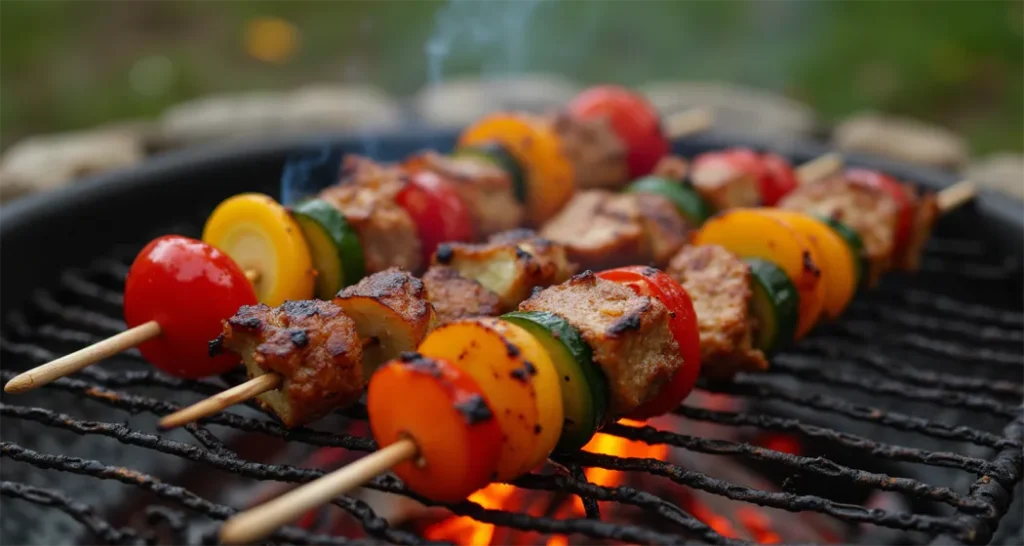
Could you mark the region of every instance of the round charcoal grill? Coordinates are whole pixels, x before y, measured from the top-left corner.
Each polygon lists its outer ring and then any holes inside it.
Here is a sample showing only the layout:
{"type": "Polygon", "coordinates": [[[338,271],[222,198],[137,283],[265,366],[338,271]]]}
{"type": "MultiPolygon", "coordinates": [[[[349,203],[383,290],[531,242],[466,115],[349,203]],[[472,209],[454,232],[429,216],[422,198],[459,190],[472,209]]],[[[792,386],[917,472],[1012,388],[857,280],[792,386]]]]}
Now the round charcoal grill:
{"type": "MultiPolygon", "coordinates": [[[[1003,197],[983,193],[974,202],[941,219],[918,275],[889,274],[880,287],[860,295],[845,316],[774,359],[770,373],[741,376],[731,383],[702,384],[698,393],[732,394],[745,402],[739,412],[684,406],[677,412],[693,427],[669,431],[614,425],[605,432],[719,460],[737,461],[772,478],[773,488],[739,486],[707,466],[581,453],[559,460],[569,472],[526,476],[514,485],[548,494],[581,495],[589,516],[569,519],[485,509],[468,502],[449,509],[504,528],[566,534],[573,543],[737,543],[643,485],[671,481],[707,497],[827,517],[840,523],[839,543],[1023,544],[1021,495],[1024,314],[1022,307],[1022,249],[1024,245],[1024,206],[1003,197]],[[642,478],[611,489],[588,483],[580,470],[599,466],[642,478]],[[787,434],[803,443],[802,456],[754,445],[752,439],[763,433],[787,434]],[[630,504],[640,516],[628,521],[600,521],[596,500],[607,509],[630,504]],[[709,425],[742,432],[728,440],[712,440],[700,434],[709,425]]],[[[34,392],[0,397],[0,499],[0,543],[9,544],[124,543],[212,543],[220,522],[253,500],[251,486],[261,481],[302,482],[322,473],[298,466],[315,446],[336,446],[357,454],[375,449],[365,432],[363,407],[356,407],[307,429],[287,431],[249,405],[175,432],[157,432],[156,417],[223,388],[224,380],[183,381],[155,372],[133,350],[34,392]]],[[[121,289],[129,262],[151,237],[173,232],[198,237],[204,220],[220,200],[241,190],[277,193],[284,158],[306,142],[296,140],[191,151],[158,157],[135,169],[83,182],[67,190],[26,199],[4,208],[0,220],[2,263],[1,379],[122,330],[121,289]]],[[[353,537],[317,535],[296,527],[283,528],[272,540],[281,543],[424,543],[414,527],[389,525],[361,500],[341,496],[335,504],[352,515],[353,537]]],[[[453,133],[371,138],[325,137],[348,152],[394,161],[423,148],[451,149],[453,133]]],[[[876,168],[935,190],[956,181],[950,176],[866,157],[848,157],[848,163],[876,168]]],[[[711,134],[676,143],[676,152],[686,157],[735,144],[772,149],[763,143],[730,141],[711,134]]],[[[814,145],[775,150],[801,163],[825,152],[814,145]]],[[[385,475],[370,487],[403,494],[399,482],[385,475]]]]}

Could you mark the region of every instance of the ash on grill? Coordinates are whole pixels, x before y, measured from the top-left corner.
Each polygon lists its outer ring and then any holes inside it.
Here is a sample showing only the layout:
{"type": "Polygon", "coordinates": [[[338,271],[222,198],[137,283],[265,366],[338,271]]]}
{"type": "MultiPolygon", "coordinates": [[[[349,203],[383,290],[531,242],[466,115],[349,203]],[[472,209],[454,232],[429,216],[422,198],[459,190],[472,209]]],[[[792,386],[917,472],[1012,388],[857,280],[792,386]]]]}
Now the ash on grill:
{"type": "MultiPolygon", "coordinates": [[[[324,510],[276,533],[271,540],[284,543],[349,544],[356,540],[417,544],[436,540],[559,545],[573,543],[680,543],[694,540],[716,544],[757,542],[966,543],[1015,543],[1020,509],[1004,519],[1014,495],[1019,499],[1022,464],[1022,345],[1024,337],[1019,264],[1007,264],[975,240],[933,240],[921,273],[911,278],[892,277],[853,305],[845,318],[777,357],[767,375],[741,375],[732,383],[705,383],[676,414],[644,425],[625,422],[608,427],[586,450],[562,457],[544,473],[523,476],[499,495],[479,496],[458,505],[438,507],[416,497],[386,474],[356,495],[336,498],[334,505],[347,515],[337,519],[324,510]],[[942,295],[962,293],[969,286],[972,303],[942,295]]],[[[358,406],[307,429],[287,430],[249,406],[158,436],[155,418],[223,388],[223,380],[184,381],[161,375],[129,353],[33,392],[0,402],[3,512],[0,533],[6,543],[139,542],[203,543],[215,540],[217,525],[240,508],[258,502],[259,482],[301,483],[376,447],[366,433],[364,408],[358,406]]],[[[4,361],[1,379],[125,328],[119,319],[125,265],[136,248],[65,275],[59,285],[35,295],[29,305],[5,315],[0,340],[4,361]]]]}

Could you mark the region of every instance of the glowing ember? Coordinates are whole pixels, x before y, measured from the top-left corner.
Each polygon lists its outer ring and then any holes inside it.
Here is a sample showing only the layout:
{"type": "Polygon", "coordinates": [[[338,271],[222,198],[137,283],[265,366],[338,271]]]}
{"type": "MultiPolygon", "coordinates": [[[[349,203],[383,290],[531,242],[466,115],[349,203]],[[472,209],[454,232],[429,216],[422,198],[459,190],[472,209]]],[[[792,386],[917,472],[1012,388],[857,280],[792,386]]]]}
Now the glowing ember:
{"type": "MultiPolygon", "coordinates": [[[[732,502],[675,484],[659,483],[677,503],[696,518],[724,537],[755,541],[761,544],[779,544],[784,540],[775,529],[771,516],[758,507],[724,504],[718,501],[732,502]]],[[[453,516],[425,528],[424,535],[427,539],[450,542],[461,545],[514,544],[543,544],[547,546],[569,546],[571,540],[565,535],[553,535],[545,537],[535,532],[512,532],[505,529],[498,532],[495,526],[466,517],[453,516]]],[[[584,517],[586,513],[581,498],[573,496],[571,502],[563,502],[556,506],[549,505],[553,500],[550,494],[520,490],[504,484],[493,484],[473,494],[469,500],[489,509],[495,509],[563,519],[584,517]]],[[[663,444],[652,445],[598,432],[582,450],[590,452],[625,458],[669,460],[669,447],[663,444]]],[[[622,472],[599,468],[586,468],[585,475],[589,482],[606,487],[616,487],[627,483],[627,476],[622,472]]],[[[791,452],[800,450],[799,440],[783,435],[760,438],[773,447],[791,452]]],[[[650,425],[669,429],[678,428],[678,421],[650,425]]],[[[629,420],[620,420],[624,426],[643,426],[647,423],[629,420]]],[[[647,490],[653,485],[649,482],[631,484],[647,490]]],[[[621,517],[602,509],[602,517],[621,517]]]]}

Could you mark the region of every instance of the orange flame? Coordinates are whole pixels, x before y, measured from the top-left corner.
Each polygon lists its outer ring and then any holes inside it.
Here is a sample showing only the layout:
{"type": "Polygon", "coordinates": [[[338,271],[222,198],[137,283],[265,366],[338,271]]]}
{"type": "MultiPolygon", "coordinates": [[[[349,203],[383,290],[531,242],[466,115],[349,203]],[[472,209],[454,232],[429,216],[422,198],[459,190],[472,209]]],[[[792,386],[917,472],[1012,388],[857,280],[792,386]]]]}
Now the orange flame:
{"type": "MultiPolygon", "coordinates": [[[[725,537],[740,538],[744,531],[760,544],[776,544],[781,542],[781,537],[773,530],[770,517],[755,507],[744,507],[735,513],[735,521],[717,513],[691,496],[683,492],[687,500],[682,503],[692,515],[725,537]],[[743,532],[736,527],[741,525],[743,532]]],[[[453,516],[427,527],[423,535],[430,540],[446,541],[465,546],[487,545],[495,543],[495,526],[466,517],[453,516]]],[[[511,486],[503,484],[493,484],[469,496],[469,500],[477,503],[485,508],[524,512],[540,516],[545,505],[536,498],[511,486]]],[[[628,458],[648,458],[666,460],[670,449],[664,444],[652,445],[607,434],[598,433],[582,449],[589,452],[628,458]]],[[[606,487],[615,487],[625,482],[626,478],[622,472],[600,468],[587,468],[584,473],[589,482],[606,487]]],[[[552,515],[556,518],[583,517],[586,513],[580,497],[574,497],[573,502],[564,504],[552,515]]],[[[565,535],[551,535],[544,546],[569,546],[569,538],[565,535]]],[[[620,423],[627,426],[642,426],[646,423],[623,419],[620,423]]]]}

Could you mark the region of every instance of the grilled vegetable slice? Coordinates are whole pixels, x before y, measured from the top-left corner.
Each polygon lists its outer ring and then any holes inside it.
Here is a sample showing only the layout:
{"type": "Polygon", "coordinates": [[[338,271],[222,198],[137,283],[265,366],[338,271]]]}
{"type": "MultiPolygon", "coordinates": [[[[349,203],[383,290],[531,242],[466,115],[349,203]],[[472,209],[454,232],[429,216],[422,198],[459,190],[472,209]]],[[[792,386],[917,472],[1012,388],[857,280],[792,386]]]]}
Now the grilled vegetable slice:
{"type": "Polygon", "coordinates": [[[468,128],[459,138],[458,148],[472,147],[488,143],[499,143],[526,169],[526,193],[527,223],[534,227],[541,225],[553,216],[573,195],[575,179],[574,167],[563,149],[557,134],[547,122],[539,117],[517,113],[496,113],[484,118],[468,128]]]}
{"type": "Polygon", "coordinates": [[[428,263],[439,244],[447,242],[467,242],[474,239],[472,219],[468,208],[451,183],[434,172],[423,170],[411,174],[407,183],[395,198],[395,202],[405,210],[413,220],[419,238],[423,263],[428,263]]]}
{"type": "Polygon", "coordinates": [[[442,326],[431,332],[419,346],[419,353],[437,359],[446,359],[475,379],[487,400],[502,430],[505,445],[498,457],[496,480],[509,480],[531,470],[533,455],[539,440],[534,428],[540,424],[537,400],[538,394],[530,372],[536,369],[526,359],[518,347],[491,325],[479,319],[467,319],[442,326]]]}
{"type": "Polygon", "coordinates": [[[859,288],[863,283],[867,268],[867,258],[864,251],[864,246],[860,235],[846,224],[834,218],[819,215],[819,219],[825,223],[841,238],[854,259],[856,284],[859,288]]]}
{"type": "Polygon", "coordinates": [[[305,202],[297,206],[292,213],[301,228],[312,255],[313,265],[317,272],[315,287],[315,296],[319,299],[331,299],[344,287],[359,281],[365,274],[365,266],[361,244],[356,233],[338,210],[324,200],[314,199],[305,202]]]}
{"type": "Polygon", "coordinates": [[[600,369],[593,361],[591,349],[582,338],[577,330],[560,317],[548,312],[527,311],[504,314],[502,319],[521,327],[535,337],[548,353],[558,372],[564,411],[564,417],[561,436],[555,448],[555,452],[569,452],[579,449],[588,442],[604,421],[608,402],[608,388],[607,381],[600,369]]]}
{"type": "Polygon", "coordinates": [[[852,299],[856,289],[857,279],[857,265],[854,257],[846,243],[826,224],[814,216],[794,211],[779,209],[766,209],[765,212],[786,222],[807,237],[816,248],[823,262],[821,266],[822,281],[825,285],[825,293],[824,314],[829,318],[838,318],[852,299]]]}
{"type": "Polygon", "coordinates": [[[825,300],[825,285],[821,281],[820,266],[822,262],[816,250],[806,237],[782,221],[767,214],[763,210],[754,208],[738,208],[720,212],[703,225],[694,238],[694,244],[718,244],[742,258],[761,258],[772,262],[785,272],[796,288],[800,297],[800,315],[796,336],[797,340],[811,330],[821,314],[825,300]]]}
{"type": "Polygon", "coordinates": [[[304,239],[299,225],[286,209],[269,196],[256,193],[235,195],[219,204],[207,221],[202,236],[203,241],[229,255],[242,270],[255,275],[253,283],[259,301],[276,307],[287,300],[309,300],[314,294],[315,272],[309,247],[304,239]]]}
{"type": "Polygon", "coordinates": [[[750,306],[751,312],[757,320],[756,336],[754,342],[755,346],[766,354],[770,354],[794,339],[799,313],[799,295],[786,273],[772,262],[758,258],[747,258],[747,262],[750,266],[752,296],[750,306]]]}
{"type": "Polygon", "coordinates": [[[333,300],[355,323],[358,334],[365,343],[363,350],[364,377],[369,377],[382,363],[399,356],[402,352],[413,351],[435,325],[436,319],[434,308],[428,303],[423,282],[409,273],[394,267],[365,278],[358,283],[343,290],[333,300]]]}
{"type": "Polygon", "coordinates": [[[538,423],[533,432],[536,437],[533,454],[529,464],[530,469],[535,468],[544,462],[554,449],[561,435],[564,418],[564,406],[560,389],[559,372],[553,363],[549,354],[541,343],[526,330],[510,322],[492,318],[480,319],[493,328],[511,342],[512,346],[518,348],[526,362],[532,365],[532,370],[527,370],[529,376],[528,380],[534,384],[536,395],[535,403],[538,410],[538,423]]]}
{"type": "Polygon", "coordinates": [[[408,437],[417,443],[419,458],[396,465],[393,470],[411,489],[428,498],[443,502],[458,502],[493,479],[503,446],[501,429],[485,393],[471,375],[443,359],[430,358],[410,352],[400,360],[390,361],[373,376],[368,386],[367,407],[373,436],[382,448],[408,437]]]}
{"type": "Polygon", "coordinates": [[[712,212],[710,207],[694,189],[681,183],[673,181],[665,177],[653,176],[648,176],[633,182],[626,191],[637,193],[652,193],[660,195],[668,199],[677,209],[682,217],[692,226],[699,226],[711,216],[712,212]]]}
{"type": "Polygon", "coordinates": [[[651,267],[631,266],[600,272],[596,276],[627,286],[638,294],[655,298],[669,309],[669,327],[683,357],[683,363],[676,371],[669,383],[662,388],[656,397],[634,409],[626,416],[633,419],[647,419],[670,411],[679,405],[691,392],[700,373],[701,364],[700,353],[700,336],[696,313],[690,296],[680,284],[663,272],[651,267]]]}
{"type": "Polygon", "coordinates": [[[512,182],[514,195],[519,202],[525,204],[527,199],[526,175],[523,168],[517,159],[512,155],[500,144],[496,142],[486,142],[476,145],[459,148],[455,151],[454,156],[471,156],[486,159],[507,173],[512,182]]]}

